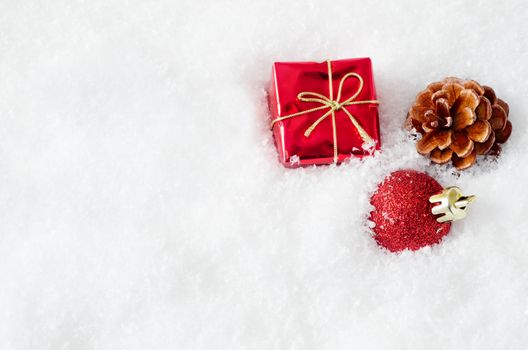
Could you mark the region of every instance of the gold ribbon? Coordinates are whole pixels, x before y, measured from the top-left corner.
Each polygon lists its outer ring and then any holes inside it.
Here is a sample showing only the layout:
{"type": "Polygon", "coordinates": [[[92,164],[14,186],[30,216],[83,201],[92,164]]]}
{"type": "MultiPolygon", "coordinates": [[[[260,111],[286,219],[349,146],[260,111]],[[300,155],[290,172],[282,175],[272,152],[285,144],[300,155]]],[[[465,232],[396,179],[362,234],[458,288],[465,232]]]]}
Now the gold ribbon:
{"type": "Polygon", "coordinates": [[[331,115],[332,119],[334,158],[334,162],[337,163],[338,159],[337,138],[337,134],[335,116],[335,112],[341,110],[345,112],[357,130],[364,142],[373,143],[373,139],[370,136],[361,126],[354,116],[344,107],[352,105],[365,104],[379,104],[379,100],[368,100],[356,101],[363,88],[364,82],[362,76],[356,73],[352,72],[345,74],[340,81],[336,100],[333,99],[332,73],[331,62],[327,59],[329,87],[329,97],[323,95],[315,92],[300,92],[297,97],[301,102],[311,102],[320,103],[322,106],[309,109],[295,113],[278,117],[271,122],[272,127],[276,122],[303,115],[320,110],[329,108],[329,110],[319,118],[310,126],[306,130],[304,134],[308,138],[315,128],[326,118],[331,115]],[[342,89],[345,81],[352,77],[359,79],[359,86],[356,92],[349,98],[341,102],[342,89]]]}

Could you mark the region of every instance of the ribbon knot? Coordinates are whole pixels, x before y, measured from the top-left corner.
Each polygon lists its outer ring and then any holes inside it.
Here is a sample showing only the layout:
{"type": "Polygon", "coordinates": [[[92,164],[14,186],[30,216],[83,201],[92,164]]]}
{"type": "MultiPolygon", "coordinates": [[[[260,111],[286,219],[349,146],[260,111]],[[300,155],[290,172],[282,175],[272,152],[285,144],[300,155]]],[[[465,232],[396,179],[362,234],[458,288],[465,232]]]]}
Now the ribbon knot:
{"type": "Polygon", "coordinates": [[[300,102],[310,102],[322,104],[321,106],[309,109],[288,115],[275,118],[271,123],[272,127],[276,122],[303,115],[320,110],[327,109],[329,110],[325,113],[306,129],[304,135],[308,138],[316,127],[324,120],[331,115],[332,119],[334,158],[334,162],[337,163],[338,159],[337,138],[337,134],[335,118],[335,112],[341,110],[347,115],[358,132],[363,141],[367,143],[373,143],[373,140],[368,133],[364,130],[356,119],[346,108],[346,106],[361,104],[379,104],[378,100],[369,100],[355,101],[362,91],[364,84],[363,78],[359,74],[352,72],[347,73],[341,78],[336,99],[334,101],[333,94],[332,75],[331,62],[327,59],[329,87],[329,97],[323,95],[315,92],[300,92],[297,97],[300,102]],[[359,81],[359,87],[354,94],[341,103],[341,98],[343,86],[346,80],[353,77],[359,81]]]}
{"type": "Polygon", "coordinates": [[[340,103],[336,101],[330,101],[330,106],[334,111],[338,111],[343,105],[340,103]]]}

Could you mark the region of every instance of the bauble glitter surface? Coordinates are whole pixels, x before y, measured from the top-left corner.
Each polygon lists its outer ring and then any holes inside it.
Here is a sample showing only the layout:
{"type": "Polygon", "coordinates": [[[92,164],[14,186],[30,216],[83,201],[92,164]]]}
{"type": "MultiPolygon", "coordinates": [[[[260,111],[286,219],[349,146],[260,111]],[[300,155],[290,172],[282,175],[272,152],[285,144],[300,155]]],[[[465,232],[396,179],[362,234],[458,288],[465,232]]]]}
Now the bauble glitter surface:
{"type": "Polygon", "coordinates": [[[429,202],[429,198],[433,195],[442,192],[443,188],[436,180],[424,173],[411,170],[401,170],[392,173],[385,178],[371,198],[371,203],[375,208],[370,214],[370,219],[374,224],[373,231],[376,242],[393,253],[407,249],[414,250],[437,243],[449,232],[451,223],[438,223],[435,216],[431,212],[432,207],[436,205],[429,202]]]}

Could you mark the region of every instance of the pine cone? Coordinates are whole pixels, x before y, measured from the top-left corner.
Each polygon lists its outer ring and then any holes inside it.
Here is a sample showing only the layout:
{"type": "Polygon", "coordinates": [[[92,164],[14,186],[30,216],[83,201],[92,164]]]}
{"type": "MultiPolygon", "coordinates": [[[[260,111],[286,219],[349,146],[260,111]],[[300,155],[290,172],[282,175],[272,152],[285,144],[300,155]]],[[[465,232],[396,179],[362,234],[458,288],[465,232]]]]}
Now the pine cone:
{"type": "Polygon", "coordinates": [[[497,98],[493,89],[487,86],[482,86],[474,80],[463,80],[456,78],[447,78],[442,81],[429,84],[427,88],[417,95],[415,103],[410,109],[405,125],[408,130],[415,129],[423,136],[416,144],[417,151],[421,154],[428,155],[433,162],[443,164],[451,161],[456,168],[465,169],[475,164],[478,155],[492,154],[498,155],[500,151],[500,144],[506,142],[512,131],[512,123],[508,121],[509,107],[507,103],[497,98]]]}

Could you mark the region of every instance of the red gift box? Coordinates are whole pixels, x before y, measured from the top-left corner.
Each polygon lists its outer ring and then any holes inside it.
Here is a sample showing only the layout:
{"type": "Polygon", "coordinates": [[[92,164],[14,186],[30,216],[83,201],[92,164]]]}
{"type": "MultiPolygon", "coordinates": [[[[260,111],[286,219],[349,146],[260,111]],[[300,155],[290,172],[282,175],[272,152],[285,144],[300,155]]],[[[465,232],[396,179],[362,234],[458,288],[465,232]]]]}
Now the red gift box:
{"type": "Polygon", "coordinates": [[[352,156],[359,157],[370,155],[381,147],[378,116],[378,101],[376,100],[371,61],[369,58],[358,58],[317,63],[313,62],[276,62],[273,66],[273,75],[269,98],[274,137],[281,162],[288,167],[295,167],[316,164],[324,164],[339,163],[352,156]]]}

